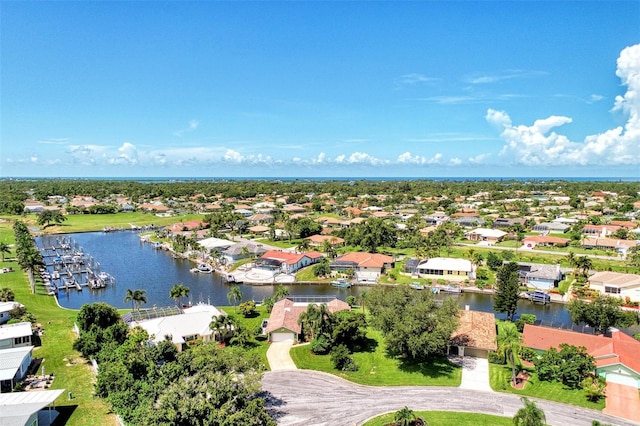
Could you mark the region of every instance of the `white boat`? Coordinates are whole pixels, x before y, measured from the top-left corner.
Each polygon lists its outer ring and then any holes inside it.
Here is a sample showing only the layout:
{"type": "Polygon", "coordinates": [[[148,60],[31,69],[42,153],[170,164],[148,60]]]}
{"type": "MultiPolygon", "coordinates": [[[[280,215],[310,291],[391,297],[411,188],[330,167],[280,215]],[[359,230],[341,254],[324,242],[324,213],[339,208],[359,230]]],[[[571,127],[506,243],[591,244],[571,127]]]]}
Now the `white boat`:
{"type": "Polygon", "coordinates": [[[200,273],[212,273],[214,270],[213,266],[207,263],[200,263],[197,267],[190,269],[191,272],[200,273]]]}
{"type": "Polygon", "coordinates": [[[410,284],[410,288],[418,290],[422,290],[426,287],[418,282],[412,282],[412,284],[410,284]]]}
{"type": "Polygon", "coordinates": [[[344,278],[339,278],[331,282],[331,285],[335,287],[344,288],[349,288],[351,287],[351,283],[349,282],[344,278]]]}

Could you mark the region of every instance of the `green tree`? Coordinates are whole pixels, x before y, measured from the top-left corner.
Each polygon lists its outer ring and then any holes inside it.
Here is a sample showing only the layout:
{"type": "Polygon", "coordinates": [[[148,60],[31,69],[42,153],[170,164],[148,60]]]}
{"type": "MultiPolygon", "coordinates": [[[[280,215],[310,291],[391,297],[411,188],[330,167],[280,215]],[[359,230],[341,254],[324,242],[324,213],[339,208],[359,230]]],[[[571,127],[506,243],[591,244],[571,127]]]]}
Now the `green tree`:
{"type": "Polygon", "coordinates": [[[10,302],[15,300],[15,295],[12,289],[7,287],[0,289],[0,302],[10,302]]]}
{"type": "Polygon", "coordinates": [[[302,239],[298,245],[297,244],[296,250],[301,253],[303,253],[309,251],[311,247],[310,244],[309,240],[305,239],[302,239]]]}
{"type": "Polygon", "coordinates": [[[284,285],[280,284],[277,288],[275,292],[273,298],[277,301],[287,297],[289,295],[289,291],[287,289],[284,285]]]}
{"type": "Polygon", "coordinates": [[[62,212],[49,210],[45,210],[38,215],[37,223],[42,226],[42,225],[49,226],[52,222],[57,225],[68,219],[61,213],[62,212]]]}
{"type": "Polygon", "coordinates": [[[123,300],[125,303],[130,301],[132,304],[132,309],[136,309],[136,307],[138,311],[143,303],[147,303],[146,290],[138,289],[135,290],[127,289],[123,300]]]}
{"type": "Polygon", "coordinates": [[[17,249],[17,259],[18,263],[22,269],[26,270],[30,284],[32,294],[35,294],[35,281],[34,272],[45,265],[42,255],[30,239],[31,244],[23,245],[17,249]]]}
{"type": "Polygon", "coordinates": [[[228,331],[231,325],[231,320],[228,315],[220,314],[222,315],[214,316],[209,326],[211,330],[216,332],[216,341],[218,337],[221,343],[224,341],[225,337],[228,333],[228,331]]]}
{"type": "Polygon", "coordinates": [[[414,412],[406,406],[394,413],[394,419],[395,425],[400,426],[411,426],[417,418],[414,412]]]}
{"type": "Polygon", "coordinates": [[[494,296],[494,311],[501,313],[507,313],[507,321],[512,321],[517,310],[517,306],[519,298],[519,279],[518,272],[519,268],[517,263],[508,263],[501,266],[496,273],[496,290],[494,296]]]}
{"type": "Polygon", "coordinates": [[[499,328],[499,332],[497,336],[497,343],[498,347],[497,350],[498,354],[506,359],[512,370],[512,385],[516,386],[516,357],[520,349],[521,343],[521,336],[514,324],[505,323],[499,328]]]}
{"type": "Polygon", "coordinates": [[[0,254],[2,258],[2,262],[6,261],[5,260],[5,254],[9,254],[11,253],[11,249],[10,245],[4,242],[0,242],[0,254]]]}
{"type": "Polygon", "coordinates": [[[630,248],[627,254],[627,263],[631,266],[635,267],[640,268],[640,246],[637,246],[630,248]]]}
{"type": "Polygon", "coordinates": [[[612,327],[619,327],[624,328],[629,327],[638,322],[637,314],[630,311],[624,311],[621,307],[622,301],[612,296],[604,295],[599,295],[589,303],[579,299],[572,300],[566,305],[573,322],[576,324],[584,323],[595,328],[596,332],[604,334],[612,327]]]}
{"type": "Polygon", "coordinates": [[[487,266],[493,271],[497,271],[503,263],[503,259],[500,256],[493,252],[489,252],[487,256],[487,266]]]}
{"type": "Polygon", "coordinates": [[[238,309],[239,309],[241,314],[246,318],[248,317],[252,317],[256,312],[256,304],[254,301],[250,300],[239,304],[238,309]]]}
{"type": "Polygon", "coordinates": [[[233,303],[234,308],[234,312],[236,312],[236,305],[239,300],[242,300],[242,293],[238,285],[233,285],[230,290],[227,294],[227,298],[229,302],[229,303],[233,303]]]}
{"type": "Polygon", "coordinates": [[[519,409],[513,417],[513,421],[514,425],[519,426],[544,426],[546,422],[546,418],[543,410],[538,407],[534,402],[525,397],[521,397],[524,407],[519,409]]]}
{"type": "Polygon", "coordinates": [[[582,383],[595,369],[595,361],[593,357],[587,353],[585,347],[578,347],[562,343],[559,351],[554,348],[550,348],[534,361],[539,379],[546,381],[557,381],[572,389],[576,389],[580,388],[582,383]]]}
{"type": "Polygon", "coordinates": [[[179,303],[178,302],[182,300],[183,296],[185,299],[190,293],[190,288],[181,283],[177,283],[179,284],[174,284],[170,290],[169,296],[173,299],[178,307],[179,303]]]}

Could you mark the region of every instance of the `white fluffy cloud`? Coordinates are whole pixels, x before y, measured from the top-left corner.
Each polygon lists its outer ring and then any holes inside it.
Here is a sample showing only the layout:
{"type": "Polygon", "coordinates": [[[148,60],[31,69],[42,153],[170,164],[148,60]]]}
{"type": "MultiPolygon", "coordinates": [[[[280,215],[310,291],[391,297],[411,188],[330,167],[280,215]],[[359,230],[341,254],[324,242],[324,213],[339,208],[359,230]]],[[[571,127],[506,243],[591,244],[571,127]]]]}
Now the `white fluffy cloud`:
{"type": "Polygon", "coordinates": [[[488,110],[485,119],[501,130],[501,137],[505,143],[499,155],[512,163],[533,166],[570,165],[640,165],[640,44],[624,48],[617,62],[617,75],[627,88],[626,94],[616,97],[613,110],[621,112],[627,116],[627,121],[624,127],[618,127],[599,134],[587,136],[582,142],[572,141],[564,135],[556,133],[553,129],[572,122],[572,118],[561,116],[553,116],[535,121],[531,126],[513,124],[511,119],[505,111],[488,110]]]}
{"type": "Polygon", "coordinates": [[[434,157],[429,158],[419,155],[413,155],[409,152],[406,152],[397,157],[396,163],[403,164],[424,165],[435,164],[439,163],[442,158],[442,154],[438,153],[433,156],[434,157]]]}

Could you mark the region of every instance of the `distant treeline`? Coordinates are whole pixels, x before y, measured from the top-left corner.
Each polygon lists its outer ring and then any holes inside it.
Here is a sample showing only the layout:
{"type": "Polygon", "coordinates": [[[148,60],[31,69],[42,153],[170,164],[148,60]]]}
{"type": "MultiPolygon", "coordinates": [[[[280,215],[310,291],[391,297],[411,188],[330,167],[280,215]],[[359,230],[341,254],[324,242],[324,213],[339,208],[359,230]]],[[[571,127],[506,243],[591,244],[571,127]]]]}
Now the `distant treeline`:
{"type": "Polygon", "coordinates": [[[263,195],[285,195],[290,203],[299,203],[309,201],[308,194],[328,194],[337,200],[364,195],[387,195],[387,199],[377,202],[384,205],[401,204],[414,201],[416,196],[427,197],[438,197],[444,195],[452,199],[458,196],[468,196],[481,192],[488,192],[492,200],[523,197],[519,191],[530,193],[553,191],[569,196],[587,195],[594,191],[608,191],[636,199],[640,190],[640,182],[616,181],[586,181],[552,180],[541,181],[495,180],[444,181],[440,180],[393,180],[385,181],[357,180],[347,181],[341,180],[311,181],[301,180],[283,181],[277,180],[189,181],[167,182],[146,182],[119,180],[54,179],[22,180],[0,179],[0,212],[16,214],[22,213],[24,200],[29,199],[44,201],[51,196],[63,196],[69,198],[77,195],[88,196],[103,200],[114,194],[120,194],[130,198],[135,204],[152,198],[183,199],[200,193],[204,198],[198,201],[216,200],[221,194],[224,198],[248,198],[263,195]]]}

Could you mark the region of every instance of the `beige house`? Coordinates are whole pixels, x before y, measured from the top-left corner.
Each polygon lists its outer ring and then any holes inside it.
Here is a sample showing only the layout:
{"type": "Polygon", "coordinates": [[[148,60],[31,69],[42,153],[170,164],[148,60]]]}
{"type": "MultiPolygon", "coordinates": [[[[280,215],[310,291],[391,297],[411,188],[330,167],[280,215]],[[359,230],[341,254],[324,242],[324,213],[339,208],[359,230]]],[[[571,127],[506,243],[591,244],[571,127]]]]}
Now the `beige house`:
{"type": "Polygon", "coordinates": [[[607,271],[594,273],[589,279],[589,288],[595,290],[602,294],[615,296],[625,300],[628,296],[631,301],[640,302],[640,275],[634,274],[629,274],[607,271]]]}

